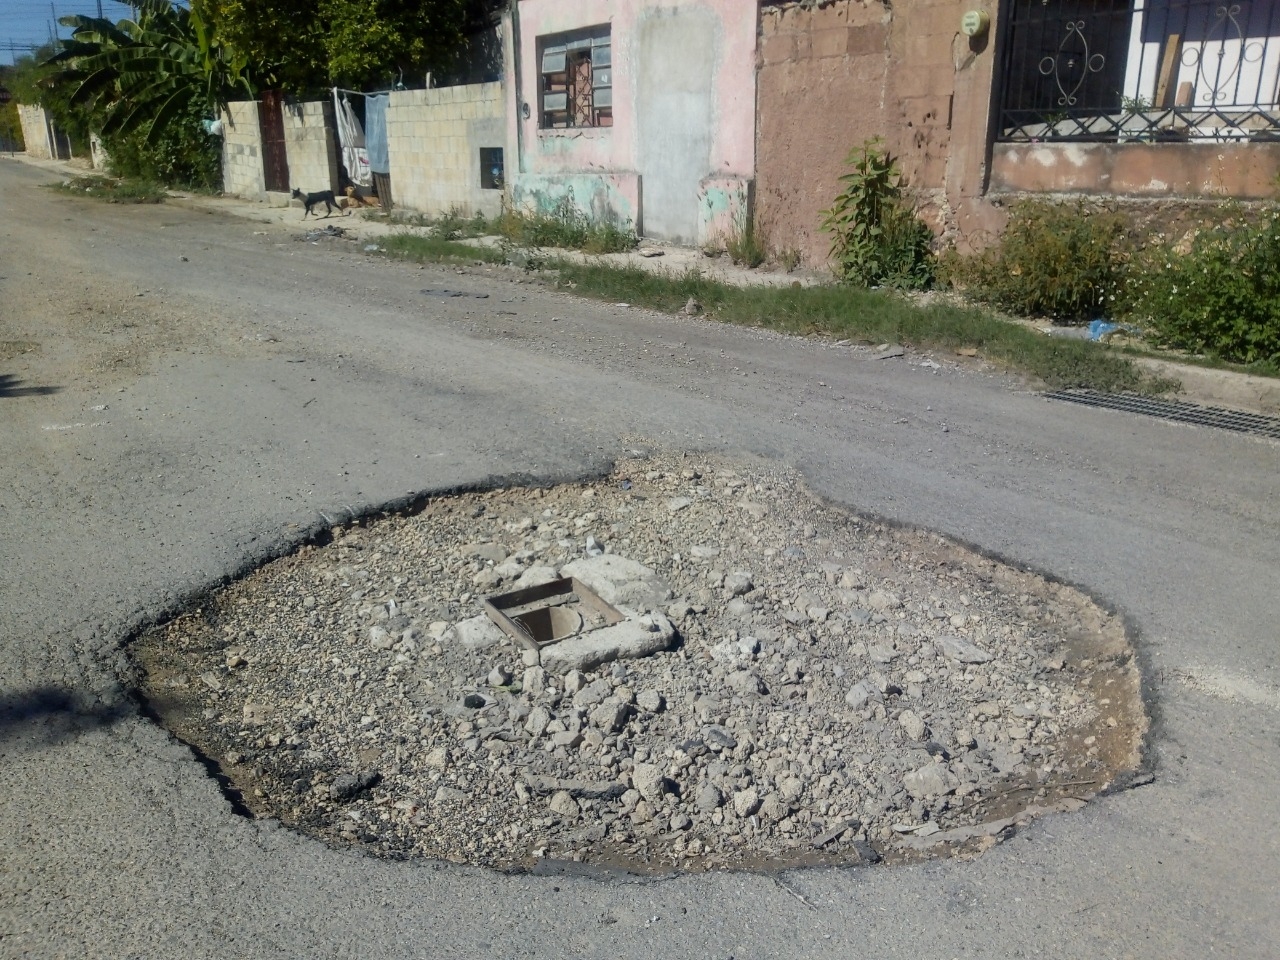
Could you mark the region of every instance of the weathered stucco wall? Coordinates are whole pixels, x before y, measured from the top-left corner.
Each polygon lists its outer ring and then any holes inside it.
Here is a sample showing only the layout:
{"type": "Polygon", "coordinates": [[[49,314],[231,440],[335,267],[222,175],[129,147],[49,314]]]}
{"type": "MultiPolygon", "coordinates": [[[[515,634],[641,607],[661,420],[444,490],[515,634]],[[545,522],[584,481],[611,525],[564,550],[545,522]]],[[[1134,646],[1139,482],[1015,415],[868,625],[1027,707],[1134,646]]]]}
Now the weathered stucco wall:
{"type": "Polygon", "coordinates": [[[825,262],[829,240],[819,229],[820,214],[840,192],[847,154],[871,137],[882,137],[920,200],[932,225],[959,237],[990,230],[1000,217],[983,199],[989,101],[997,4],[993,0],[964,4],[951,0],[837,0],[820,8],[805,8],[795,4],[765,6],[761,20],[756,202],[757,222],[774,249],[797,248],[809,262],[825,262]],[[993,22],[982,40],[969,40],[960,33],[960,19],[967,9],[987,9],[993,22]]]}
{"type": "Polygon", "coordinates": [[[18,112],[26,153],[30,157],[38,159],[50,159],[50,148],[47,119],[44,109],[37,105],[18,104],[18,112]]]}
{"type": "Polygon", "coordinates": [[[505,148],[505,96],[502,83],[485,83],[391,93],[387,112],[388,148],[397,205],[436,216],[455,210],[468,217],[478,213],[494,217],[501,212],[503,189],[483,189],[480,155],[481,148],[505,148]]]}
{"type": "Polygon", "coordinates": [[[515,34],[511,48],[518,50],[518,82],[511,84],[509,143],[520,148],[511,173],[513,199],[544,209],[568,195],[587,213],[631,222],[646,235],[687,243],[703,242],[724,220],[707,221],[705,195],[720,196],[725,181],[739,181],[730,194],[748,196],[755,163],[755,56],[758,18],[753,0],[521,0],[512,20],[515,34]],[[540,37],[604,25],[611,25],[613,127],[543,130],[539,128],[540,37]]]}
{"type": "Polygon", "coordinates": [[[1158,197],[1267,199],[1275,195],[1276,175],[1280,173],[1280,143],[1176,143],[1012,144],[995,144],[992,161],[991,188],[993,192],[1045,192],[1136,197],[1158,197]]]}
{"type": "Polygon", "coordinates": [[[266,193],[263,165],[258,103],[254,101],[232,102],[223,115],[223,146],[222,151],[223,193],[251,199],[261,199],[266,193]]]}
{"type": "Polygon", "coordinates": [[[286,156],[291,186],[310,192],[338,189],[338,166],[332,101],[311,102],[286,104],[283,115],[286,156]]]}

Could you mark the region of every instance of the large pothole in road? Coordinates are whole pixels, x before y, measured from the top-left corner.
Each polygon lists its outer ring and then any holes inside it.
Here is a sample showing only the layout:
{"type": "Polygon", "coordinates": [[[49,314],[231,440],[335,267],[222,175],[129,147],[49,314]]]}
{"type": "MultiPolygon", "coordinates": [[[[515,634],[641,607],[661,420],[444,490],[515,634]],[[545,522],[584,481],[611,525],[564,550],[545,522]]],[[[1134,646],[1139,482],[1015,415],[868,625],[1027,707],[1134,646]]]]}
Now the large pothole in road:
{"type": "Polygon", "coordinates": [[[861,862],[980,852],[1038,813],[1076,808],[1137,766],[1146,726],[1138,675],[1122,622],[1075,589],[988,559],[933,534],[899,530],[849,515],[808,495],[796,476],[757,464],[677,457],[624,461],[602,481],[540,489],[504,489],[431,499],[420,512],[335,531],[333,541],[267,565],[134,644],[145,696],[165,725],[217,763],[251,810],[329,840],[385,853],[515,868],[566,859],[649,871],[861,862]]]}

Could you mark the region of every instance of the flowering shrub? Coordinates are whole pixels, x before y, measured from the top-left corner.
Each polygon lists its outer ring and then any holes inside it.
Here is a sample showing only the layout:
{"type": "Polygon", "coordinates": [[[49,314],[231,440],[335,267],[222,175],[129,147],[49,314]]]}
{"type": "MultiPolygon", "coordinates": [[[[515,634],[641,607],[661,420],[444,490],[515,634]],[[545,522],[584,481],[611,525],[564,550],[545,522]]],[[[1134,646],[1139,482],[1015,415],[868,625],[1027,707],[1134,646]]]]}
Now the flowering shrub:
{"type": "Polygon", "coordinates": [[[1133,320],[1145,327],[1152,342],[1243,364],[1280,365],[1280,207],[1272,207],[1246,224],[1231,216],[1220,225],[1197,236],[1187,254],[1178,256],[1166,250],[1152,251],[1131,270],[1124,297],[1124,311],[1133,320]]]}

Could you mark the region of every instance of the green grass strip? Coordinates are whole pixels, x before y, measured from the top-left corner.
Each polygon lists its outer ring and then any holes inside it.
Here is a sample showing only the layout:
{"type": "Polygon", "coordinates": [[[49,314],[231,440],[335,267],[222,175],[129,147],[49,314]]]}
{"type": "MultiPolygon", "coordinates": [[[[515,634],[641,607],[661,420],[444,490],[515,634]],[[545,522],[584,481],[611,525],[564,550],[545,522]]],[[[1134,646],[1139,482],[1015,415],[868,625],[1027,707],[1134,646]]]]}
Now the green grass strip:
{"type": "Polygon", "coordinates": [[[60,191],[77,196],[85,196],[114,203],[135,203],[139,204],[160,203],[166,198],[165,189],[160,185],[147,181],[128,179],[114,179],[102,176],[91,175],[76,177],[53,186],[60,191]]]}
{"type": "MultiPolygon", "coordinates": [[[[681,275],[657,274],[635,266],[576,262],[562,258],[547,265],[555,269],[561,285],[571,285],[576,294],[674,313],[691,298],[698,300],[713,320],[803,335],[817,333],[837,338],[949,351],[970,346],[988,360],[1034,377],[1050,389],[1088,388],[1102,391],[1156,394],[1178,389],[1178,382],[1151,376],[1127,358],[1103,345],[1079,340],[1050,338],[981,310],[938,303],[920,306],[896,294],[841,286],[740,287],[716,281],[694,271],[681,275]]],[[[382,242],[387,254],[420,262],[436,260],[479,260],[505,262],[504,251],[401,233],[382,242]]]]}
{"type": "Polygon", "coordinates": [[[416,262],[467,261],[483,261],[489,263],[501,264],[506,262],[507,254],[499,248],[473,245],[452,240],[439,239],[431,236],[411,233],[394,233],[377,242],[385,255],[416,262]]]}
{"type": "Polygon", "coordinates": [[[840,286],[798,287],[741,287],[722,283],[692,272],[683,276],[657,275],[640,268],[561,261],[556,265],[562,282],[572,282],[579,293],[605,300],[621,301],[669,312],[681,309],[690,297],[700,301],[714,320],[799,334],[820,333],[837,338],[902,344],[919,348],[950,350],[972,346],[986,358],[1036,377],[1052,389],[1085,388],[1114,392],[1160,393],[1176,387],[1173,382],[1151,377],[1127,359],[1101,345],[1082,341],[1050,338],[977,309],[938,304],[919,306],[895,294],[840,286]]]}

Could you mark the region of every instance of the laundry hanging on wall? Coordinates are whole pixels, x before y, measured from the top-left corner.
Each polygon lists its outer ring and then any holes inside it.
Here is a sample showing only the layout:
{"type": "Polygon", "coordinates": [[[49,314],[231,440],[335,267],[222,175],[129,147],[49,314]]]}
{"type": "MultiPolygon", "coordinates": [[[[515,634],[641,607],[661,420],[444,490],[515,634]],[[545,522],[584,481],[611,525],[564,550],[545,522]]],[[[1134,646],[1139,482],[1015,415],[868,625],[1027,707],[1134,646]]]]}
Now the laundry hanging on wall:
{"type": "Polygon", "coordinates": [[[338,89],[334,89],[335,114],[343,164],[352,183],[358,186],[367,187],[371,185],[372,180],[365,134],[346,95],[339,97],[338,89]]]}
{"type": "Polygon", "coordinates": [[[377,174],[390,174],[388,139],[387,134],[386,113],[390,98],[385,95],[371,95],[366,97],[365,128],[365,139],[370,169],[377,174]]]}

